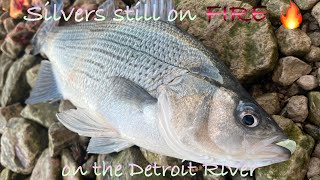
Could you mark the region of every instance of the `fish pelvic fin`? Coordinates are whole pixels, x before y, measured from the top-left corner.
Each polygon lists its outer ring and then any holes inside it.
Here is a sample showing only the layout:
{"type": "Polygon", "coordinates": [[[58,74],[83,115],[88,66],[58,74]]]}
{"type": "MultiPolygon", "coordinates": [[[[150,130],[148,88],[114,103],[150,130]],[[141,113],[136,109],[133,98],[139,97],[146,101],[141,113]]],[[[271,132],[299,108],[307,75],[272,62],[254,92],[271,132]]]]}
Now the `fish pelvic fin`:
{"type": "Polygon", "coordinates": [[[115,152],[119,152],[123,150],[132,146],[134,145],[124,140],[119,138],[101,137],[94,137],[90,140],[87,150],[88,153],[99,154],[107,154],[115,152]]]}
{"type": "Polygon", "coordinates": [[[31,90],[30,97],[24,102],[27,104],[34,104],[42,102],[46,102],[50,101],[53,102],[62,99],[62,94],[61,94],[56,81],[52,67],[51,63],[49,61],[45,60],[41,62],[41,64],[37,80],[36,79],[36,84],[32,91],[31,90]]]}
{"type": "Polygon", "coordinates": [[[44,20],[33,37],[31,41],[33,45],[33,54],[35,55],[41,53],[41,51],[40,51],[42,46],[46,41],[47,38],[46,37],[48,33],[49,32],[55,27],[59,24],[59,20],[61,16],[61,10],[63,10],[63,0],[51,0],[51,5],[47,8],[46,5],[41,5],[42,7],[40,8],[45,9],[47,9],[48,14],[48,17],[52,16],[53,17],[48,20],[44,20]]]}

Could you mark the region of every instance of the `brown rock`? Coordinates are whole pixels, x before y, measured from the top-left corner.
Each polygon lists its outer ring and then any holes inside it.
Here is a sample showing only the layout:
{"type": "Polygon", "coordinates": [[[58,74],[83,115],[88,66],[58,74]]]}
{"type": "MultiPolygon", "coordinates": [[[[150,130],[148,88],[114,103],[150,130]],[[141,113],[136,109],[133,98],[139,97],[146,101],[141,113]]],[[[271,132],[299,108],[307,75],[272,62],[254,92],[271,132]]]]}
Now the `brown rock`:
{"type": "Polygon", "coordinates": [[[320,0],[294,0],[295,4],[296,3],[300,10],[309,10],[320,0]]]}
{"type": "Polygon", "coordinates": [[[21,104],[14,104],[9,106],[1,108],[0,109],[0,133],[2,134],[9,120],[14,117],[20,117],[20,112],[21,112],[23,108],[21,104]]]}
{"type": "Polygon", "coordinates": [[[317,86],[318,88],[318,81],[316,77],[312,75],[303,75],[305,76],[301,76],[297,81],[297,84],[303,89],[308,91],[316,88],[317,86]]]}
{"type": "Polygon", "coordinates": [[[320,26],[320,2],[319,2],[312,8],[312,12],[311,13],[314,18],[318,21],[318,25],[320,26]]]}
{"type": "Polygon", "coordinates": [[[309,62],[315,62],[320,61],[320,47],[312,46],[311,45],[311,49],[309,53],[305,56],[305,60],[309,62]]]}
{"type": "Polygon", "coordinates": [[[307,175],[308,178],[310,178],[317,175],[320,175],[320,159],[316,157],[312,157],[309,163],[307,175]]]}
{"type": "Polygon", "coordinates": [[[62,174],[64,180],[79,180],[83,178],[79,172],[78,173],[74,175],[69,174],[67,173],[71,171],[69,170],[73,170],[78,168],[78,166],[76,162],[72,156],[70,151],[68,149],[64,149],[62,152],[61,161],[62,165],[62,169],[64,169],[63,173],[62,174]]]}
{"type": "Polygon", "coordinates": [[[271,115],[277,114],[280,110],[280,106],[279,97],[277,93],[268,93],[266,94],[265,94],[256,98],[256,100],[260,106],[262,106],[263,109],[271,115]]]}
{"type": "Polygon", "coordinates": [[[289,56],[296,56],[301,57],[307,54],[310,50],[311,44],[311,40],[307,34],[301,30],[299,29],[292,29],[294,30],[284,28],[282,25],[276,32],[276,37],[277,37],[280,50],[284,55],[289,56]]]}
{"type": "Polygon", "coordinates": [[[292,119],[295,122],[304,122],[308,116],[308,101],[307,97],[303,96],[294,96],[290,98],[286,107],[288,115],[288,117],[292,119]]]}
{"type": "Polygon", "coordinates": [[[280,85],[287,86],[291,84],[303,75],[309,74],[310,73],[312,69],[310,65],[309,65],[297,58],[292,56],[288,56],[288,57],[281,58],[279,61],[279,65],[278,66],[274,72],[272,77],[273,81],[279,83],[280,85]]]}
{"type": "Polygon", "coordinates": [[[309,34],[310,40],[311,38],[312,45],[316,46],[320,46],[320,32],[313,32],[309,34]]]}
{"type": "Polygon", "coordinates": [[[11,66],[13,62],[14,61],[5,55],[5,54],[1,54],[0,59],[0,90],[2,89],[5,83],[8,71],[11,66]]]}
{"type": "Polygon", "coordinates": [[[316,157],[320,159],[320,141],[315,147],[315,148],[312,155],[314,157],[316,157]]]}
{"type": "Polygon", "coordinates": [[[37,78],[38,72],[40,68],[40,65],[37,65],[33,67],[26,72],[26,75],[27,81],[30,87],[33,88],[35,85],[37,78]]]}

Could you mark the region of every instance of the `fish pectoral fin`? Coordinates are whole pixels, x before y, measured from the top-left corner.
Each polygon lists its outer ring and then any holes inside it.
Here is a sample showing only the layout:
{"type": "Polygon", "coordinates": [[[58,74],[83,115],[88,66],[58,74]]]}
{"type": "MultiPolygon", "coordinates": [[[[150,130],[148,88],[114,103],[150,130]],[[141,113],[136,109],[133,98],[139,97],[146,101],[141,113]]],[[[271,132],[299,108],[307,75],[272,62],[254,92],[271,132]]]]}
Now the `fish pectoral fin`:
{"type": "Polygon", "coordinates": [[[86,109],[81,109],[77,108],[79,109],[71,109],[57,114],[58,119],[64,126],[80,135],[90,137],[118,137],[120,136],[118,132],[108,123],[106,119],[96,113],[91,113],[85,110],[86,109]]]}
{"type": "Polygon", "coordinates": [[[41,62],[40,71],[39,69],[38,77],[36,81],[36,85],[35,86],[31,92],[30,97],[26,100],[25,104],[35,104],[37,103],[51,101],[51,102],[56,101],[62,99],[62,96],[57,85],[55,77],[53,72],[51,63],[46,60],[41,62]]]}
{"type": "Polygon", "coordinates": [[[123,150],[132,146],[134,145],[124,140],[119,138],[101,137],[92,137],[90,141],[87,149],[88,153],[99,154],[108,154],[114,152],[119,152],[123,150]]]}

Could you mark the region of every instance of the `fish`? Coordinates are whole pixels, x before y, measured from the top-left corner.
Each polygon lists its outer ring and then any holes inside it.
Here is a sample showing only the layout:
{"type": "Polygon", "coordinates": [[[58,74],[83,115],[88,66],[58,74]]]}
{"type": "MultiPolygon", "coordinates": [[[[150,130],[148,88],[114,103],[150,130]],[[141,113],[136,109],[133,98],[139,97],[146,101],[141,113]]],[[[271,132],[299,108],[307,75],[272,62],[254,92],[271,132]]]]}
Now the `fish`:
{"type": "MultiPolygon", "coordinates": [[[[231,73],[225,64],[199,41],[165,20],[157,21],[131,21],[127,20],[118,22],[110,20],[99,22],[95,21],[63,26],[58,26],[52,21],[45,21],[33,40],[36,53],[44,54],[49,60],[42,61],[35,87],[32,90],[26,104],[64,100],[69,100],[77,108],[58,113],[57,118],[64,126],[82,136],[91,137],[87,150],[88,153],[105,154],[121,151],[132,146],[137,146],[158,154],[208,165],[220,165],[238,168],[256,168],[288,160],[294,151],[296,144],[285,135],[283,131],[272,118],[258,104],[246,91],[231,73]]],[[[152,9],[163,17],[169,12],[166,8],[172,6],[165,3],[173,3],[167,0],[160,0],[161,7],[152,9]]],[[[110,10],[107,14],[111,15],[115,3],[111,0],[107,0],[104,5],[105,9],[110,10]]],[[[147,0],[140,3],[153,3],[147,0]]]]}

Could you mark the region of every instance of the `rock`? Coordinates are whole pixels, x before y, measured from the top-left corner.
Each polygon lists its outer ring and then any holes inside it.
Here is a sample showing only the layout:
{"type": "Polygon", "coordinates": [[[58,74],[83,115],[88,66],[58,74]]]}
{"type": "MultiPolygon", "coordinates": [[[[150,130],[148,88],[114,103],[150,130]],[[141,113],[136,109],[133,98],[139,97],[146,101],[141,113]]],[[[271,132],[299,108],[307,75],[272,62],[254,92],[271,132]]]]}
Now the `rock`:
{"type": "Polygon", "coordinates": [[[26,179],[26,176],[13,172],[6,168],[7,169],[2,170],[0,175],[0,179],[3,180],[17,180],[26,179]]]}
{"type": "Polygon", "coordinates": [[[6,33],[10,33],[10,31],[12,31],[14,29],[15,25],[13,18],[9,18],[11,17],[7,18],[3,21],[4,28],[6,31],[6,33]]]}
{"type": "Polygon", "coordinates": [[[294,0],[294,1],[301,11],[302,10],[309,10],[320,0],[294,0]]]}
{"type": "Polygon", "coordinates": [[[55,122],[57,123],[54,123],[50,126],[48,131],[49,143],[49,153],[51,157],[55,157],[58,155],[60,155],[61,150],[66,147],[67,147],[75,141],[77,140],[78,136],[76,133],[72,132],[63,126],[60,122],[55,122]]]}
{"type": "Polygon", "coordinates": [[[8,71],[11,66],[13,62],[13,60],[9,58],[4,54],[1,54],[0,59],[0,90],[2,89],[5,83],[8,71]]]}
{"type": "Polygon", "coordinates": [[[320,128],[311,124],[306,124],[304,127],[304,131],[314,138],[317,142],[318,141],[320,140],[320,128]]]}
{"type": "Polygon", "coordinates": [[[289,56],[296,56],[301,57],[305,55],[310,51],[311,45],[311,40],[307,34],[301,30],[297,28],[298,29],[287,29],[282,26],[276,31],[276,37],[277,37],[280,50],[284,55],[289,56]]]}
{"type": "Polygon", "coordinates": [[[92,178],[92,179],[95,178],[96,175],[95,175],[93,167],[95,161],[96,163],[97,161],[98,156],[96,155],[91,155],[88,159],[82,166],[83,170],[89,172],[85,174],[87,175],[84,175],[85,177],[92,178]]]}
{"type": "Polygon", "coordinates": [[[308,96],[309,102],[309,115],[308,120],[314,124],[318,126],[320,126],[320,92],[309,92],[308,96]]]}
{"type": "Polygon", "coordinates": [[[308,31],[306,32],[310,32],[319,31],[320,29],[318,22],[316,18],[312,16],[312,14],[308,12],[306,12],[303,16],[303,24],[307,23],[307,27],[308,26],[306,30],[308,31]]]}
{"type": "Polygon", "coordinates": [[[20,117],[20,112],[21,112],[23,108],[21,104],[15,104],[6,107],[0,108],[0,133],[2,134],[9,120],[14,117],[20,117]]]}
{"type": "Polygon", "coordinates": [[[320,2],[319,2],[312,8],[312,12],[311,13],[314,18],[318,21],[318,25],[320,26],[320,2]]]}
{"type": "Polygon", "coordinates": [[[288,57],[281,58],[279,61],[279,64],[273,74],[272,79],[275,82],[283,86],[287,86],[291,84],[303,75],[309,74],[312,70],[311,66],[309,65],[297,58],[292,56],[288,56],[288,57]]]}
{"type": "Polygon", "coordinates": [[[289,97],[291,97],[300,93],[301,92],[301,88],[295,83],[293,83],[287,90],[286,95],[289,97]]]}
{"type": "Polygon", "coordinates": [[[8,72],[5,84],[2,91],[1,104],[3,107],[17,102],[23,101],[28,95],[28,93],[26,93],[30,88],[26,81],[26,79],[25,74],[28,69],[32,67],[35,62],[34,56],[33,56],[28,55],[24,56],[20,59],[14,62],[8,72]]]}
{"type": "Polygon", "coordinates": [[[27,80],[28,83],[31,88],[34,88],[36,81],[39,69],[40,69],[40,65],[37,65],[33,67],[26,72],[26,76],[27,80]]]}
{"type": "Polygon", "coordinates": [[[38,180],[42,179],[51,180],[57,180],[61,179],[61,164],[60,159],[56,158],[51,158],[48,149],[45,149],[42,153],[37,162],[31,175],[30,180],[38,180]]]}
{"type": "Polygon", "coordinates": [[[290,5],[290,1],[284,0],[262,0],[261,3],[262,5],[267,7],[267,10],[270,17],[271,22],[275,25],[279,25],[281,24],[280,17],[282,13],[282,10],[287,9],[290,5]]]}
{"type": "Polygon", "coordinates": [[[162,166],[171,166],[175,165],[180,166],[183,164],[182,160],[166,156],[157,154],[154,153],[146,150],[142,148],[140,148],[141,151],[145,159],[150,163],[155,163],[162,166]]]}
{"type": "Polygon", "coordinates": [[[310,160],[309,164],[308,169],[307,175],[308,179],[314,176],[319,175],[320,175],[320,159],[316,157],[312,157],[310,160]]]}
{"type": "Polygon", "coordinates": [[[81,180],[82,178],[80,172],[76,173],[75,175],[71,174],[71,170],[72,171],[78,168],[78,166],[76,162],[72,156],[70,151],[68,149],[64,149],[62,152],[61,160],[62,166],[62,172],[63,180],[81,180]]]}
{"type": "MultiPolygon", "coordinates": [[[[149,179],[143,174],[130,175],[131,168],[130,168],[129,164],[135,164],[141,167],[145,167],[149,164],[144,158],[142,154],[139,149],[139,148],[135,147],[131,147],[118,153],[114,153],[107,155],[99,155],[98,158],[97,166],[102,166],[103,168],[103,162],[105,163],[105,167],[109,165],[111,165],[114,169],[112,170],[116,169],[117,166],[121,167],[121,170],[117,171],[122,173],[121,178],[125,179],[136,180],[140,180],[149,179]]],[[[96,180],[106,180],[112,178],[110,175],[110,171],[106,171],[108,172],[103,177],[102,171],[98,169],[97,170],[96,172],[101,174],[97,176],[96,180]]],[[[137,167],[136,169],[135,167],[134,172],[138,171],[137,167]]],[[[153,178],[154,176],[149,177],[149,178],[153,178]]],[[[115,175],[113,171],[113,176],[115,175]]]]}
{"type": "Polygon", "coordinates": [[[232,176],[232,180],[254,180],[254,177],[249,175],[249,171],[247,176],[243,176],[246,174],[247,173],[243,172],[243,175],[242,177],[240,173],[235,174],[235,176],[232,176]]]}
{"type": "Polygon", "coordinates": [[[320,61],[320,47],[312,46],[311,45],[311,49],[309,53],[305,56],[305,60],[309,62],[315,62],[320,61]]]}
{"type": "Polygon", "coordinates": [[[312,45],[317,46],[317,47],[320,46],[320,32],[313,32],[309,34],[309,36],[311,40],[312,45]]]}
{"type": "Polygon", "coordinates": [[[59,108],[59,112],[61,112],[71,109],[76,109],[76,108],[70,101],[66,100],[62,100],[60,103],[59,108]]]}
{"type": "Polygon", "coordinates": [[[306,75],[302,76],[297,80],[297,84],[303,89],[308,91],[313,89],[317,87],[318,87],[318,81],[316,77],[312,75],[306,75]]]}
{"type": "Polygon", "coordinates": [[[279,97],[277,93],[269,93],[265,94],[256,98],[256,100],[260,106],[262,106],[264,110],[268,113],[272,115],[277,114],[280,110],[280,106],[279,97]]]}
{"type": "Polygon", "coordinates": [[[225,61],[229,66],[231,71],[236,77],[242,81],[248,79],[255,78],[258,76],[266,73],[272,71],[278,58],[277,43],[271,25],[267,19],[258,22],[253,20],[249,24],[238,20],[225,22],[222,18],[214,17],[209,24],[206,12],[208,6],[233,7],[241,7],[249,9],[253,8],[249,4],[239,1],[231,0],[227,1],[223,0],[179,0],[176,10],[185,12],[190,9],[192,15],[197,15],[196,20],[184,19],[186,20],[176,22],[177,26],[203,42],[203,44],[217,54],[220,59],[225,61]]]}
{"type": "Polygon", "coordinates": [[[43,149],[47,146],[47,133],[45,129],[38,125],[30,121],[26,120],[22,118],[11,118],[1,138],[1,164],[7,168],[15,172],[23,174],[30,174],[35,166],[36,161],[38,157],[41,153],[43,149]]]}
{"type": "Polygon", "coordinates": [[[320,175],[315,175],[317,176],[312,177],[310,180],[320,180],[320,175]]]}
{"type": "Polygon", "coordinates": [[[289,119],[285,118],[281,116],[272,116],[273,118],[284,131],[288,136],[288,137],[296,142],[297,146],[295,151],[289,160],[281,163],[274,164],[269,166],[258,168],[255,173],[256,180],[277,179],[288,179],[299,180],[304,179],[307,172],[307,168],[314,145],[314,140],[308,135],[304,134],[302,130],[298,127],[289,119]]]}
{"type": "Polygon", "coordinates": [[[316,157],[320,159],[320,141],[315,147],[315,148],[312,155],[314,157],[316,157]]]}
{"type": "Polygon", "coordinates": [[[292,119],[295,122],[300,123],[305,121],[305,120],[308,116],[308,99],[304,96],[300,95],[302,96],[294,96],[290,98],[286,107],[288,115],[288,117],[292,119]]]}
{"type": "Polygon", "coordinates": [[[58,110],[59,104],[57,103],[38,103],[40,104],[28,105],[22,110],[21,115],[23,117],[34,121],[42,125],[47,128],[48,128],[54,123],[58,121],[56,117],[57,112],[58,114],[58,110]]]}

